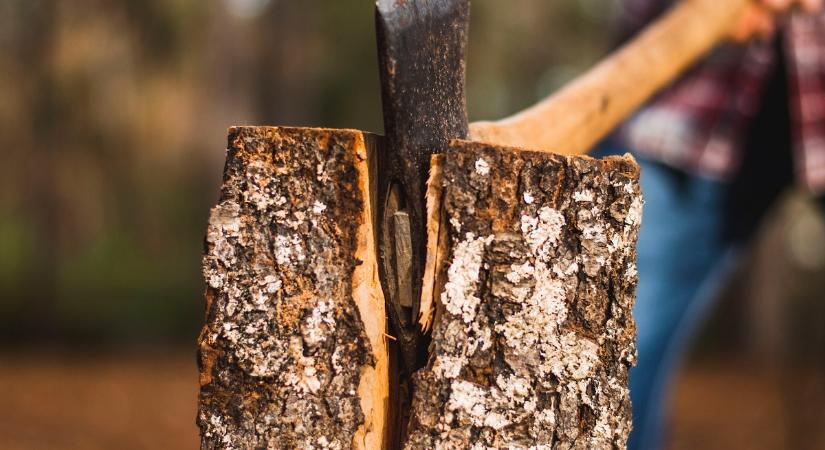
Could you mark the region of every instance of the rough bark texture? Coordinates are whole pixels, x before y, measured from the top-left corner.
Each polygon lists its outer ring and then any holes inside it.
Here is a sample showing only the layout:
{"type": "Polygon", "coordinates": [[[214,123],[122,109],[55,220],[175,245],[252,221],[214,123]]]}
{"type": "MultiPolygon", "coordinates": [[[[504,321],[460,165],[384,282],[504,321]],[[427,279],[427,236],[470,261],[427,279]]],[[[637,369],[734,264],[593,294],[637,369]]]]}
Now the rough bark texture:
{"type": "MultiPolygon", "coordinates": [[[[642,201],[638,183],[638,166],[628,157],[597,160],[586,157],[566,157],[455,141],[452,152],[435,157],[430,194],[442,196],[427,203],[442,206],[439,212],[430,211],[430,217],[440,217],[439,243],[427,246],[442,253],[427,259],[435,265],[434,285],[423,291],[438,293],[429,364],[414,376],[414,401],[407,449],[602,449],[625,448],[631,422],[627,372],[635,359],[635,327],[631,313],[637,279],[635,264],[635,243],[640,221],[642,201]]],[[[430,221],[430,238],[436,227],[430,221]]]]}
{"type": "Polygon", "coordinates": [[[201,427],[202,449],[300,449],[377,449],[382,447],[387,391],[387,353],[383,334],[386,328],[383,299],[377,281],[370,195],[369,154],[375,139],[356,131],[247,127],[231,129],[220,203],[211,210],[202,269],[207,283],[207,320],[200,337],[201,392],[197,423],[201,427]]]}

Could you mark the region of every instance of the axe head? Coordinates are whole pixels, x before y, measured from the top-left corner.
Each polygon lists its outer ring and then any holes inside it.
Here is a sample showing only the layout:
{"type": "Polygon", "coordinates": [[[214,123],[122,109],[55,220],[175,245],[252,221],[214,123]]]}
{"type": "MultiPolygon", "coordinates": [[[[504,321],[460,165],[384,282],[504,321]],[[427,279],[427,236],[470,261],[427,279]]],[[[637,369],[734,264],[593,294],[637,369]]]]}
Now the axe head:
{"type": "Polygon", "coordinates": [[[413,333],[417,317],[426,248],[425,221],[425,193],[431,155],[445,150],[451,139],[466,138],[468,133],[465,93],[466,44],[469,25],[469,0],[378,0],[376,8],[376,25],[386,146],[378,158],[379,244],[380,276],[388,306],[392,326],[399,338],[408,368],[415,365],[412,349],[418,346],[413,333]],[[411,244],[409,250],[397,249],[398,235],[411,244]],[[391,229],[399,223],[408,224],[408,229],[391,229]]]}
{"type": "Polygon", "coordinates": [[[408,147],[428,148],[426,158],[418,158],[429,160],[429,154],[442,150],[450,139],[466,138],[468,131],[465,95],[466,44],[469,25],[469,0],[379,0],[377,4],[377,29],[385,131],[389,141],[402,145],[405,153],[408,147]]]}

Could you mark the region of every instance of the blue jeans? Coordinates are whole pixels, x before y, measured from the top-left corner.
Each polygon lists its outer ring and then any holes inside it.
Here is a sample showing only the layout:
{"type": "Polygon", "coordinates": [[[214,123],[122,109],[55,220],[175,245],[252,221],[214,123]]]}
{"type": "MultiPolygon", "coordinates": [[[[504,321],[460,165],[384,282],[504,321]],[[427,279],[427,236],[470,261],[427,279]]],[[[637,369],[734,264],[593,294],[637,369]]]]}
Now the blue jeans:
{"type": "MultiPolygon", "coordinates": [[[[634,420],[629,446],[632,450],[651,450],[660,448],[662,443],[667,395],[670,382],[694,335],[704,319],[733,259],[733,244],[723,234],[727,184],[687,175],[659,163],[637,158],[642,169],[640,182],[645,198],[642,223],[637,246],[639,282],[634,312],[637,328],[638,361],[630,373],[630,389],[634,420]]],[[[599,151],[597,155],[624,153],[622,149],[606,148],[599,151]]]]}

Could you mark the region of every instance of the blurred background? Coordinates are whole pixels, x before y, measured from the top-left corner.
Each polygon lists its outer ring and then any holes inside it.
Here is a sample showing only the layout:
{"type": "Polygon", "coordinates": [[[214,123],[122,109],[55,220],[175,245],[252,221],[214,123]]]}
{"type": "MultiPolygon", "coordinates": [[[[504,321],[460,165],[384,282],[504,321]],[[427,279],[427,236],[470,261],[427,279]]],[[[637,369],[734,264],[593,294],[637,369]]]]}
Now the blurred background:
{"type": "MultiPolygon", "coordinates": [[[[382,132],[371,0],[0,0],[0,337],[0,449],[188,449],[197,447],[195,341],[203,316],[200,256],[208,209],[218,199],[227,127],[241,123],[360,128],[382,132]]],[[[774,209],[699,341],[674,390],[669,449],[741,449],[825,448],[825,425],[821,408],[825,401],[825,226],[819,210],[803,195],[791,189],[774,209]]],[[[468,72],[470,119],[498,118],[535,102],[596,61],[610,48],[611,18],[618,8],[612,0],[474,0],[468,72]]]]}

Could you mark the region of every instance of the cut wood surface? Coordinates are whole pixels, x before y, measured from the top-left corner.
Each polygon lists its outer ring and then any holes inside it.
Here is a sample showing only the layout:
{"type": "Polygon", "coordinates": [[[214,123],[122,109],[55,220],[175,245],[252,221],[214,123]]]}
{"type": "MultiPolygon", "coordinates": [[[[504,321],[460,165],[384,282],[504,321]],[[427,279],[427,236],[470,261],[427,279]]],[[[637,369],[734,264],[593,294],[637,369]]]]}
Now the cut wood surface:
{"type": "Polygon", "coordinates": [[[640,222],[642,202],[638,181],[639,169],[630,157],[614,157],[603,160],[520,151],[468,142],[454,142],[452,152],[434,157],[430,190],[428,278],[424,293],[437,293],[435,300],[424,298],[421,305],[436,304],[429,364],[414,376],[414,400],[407,449],[520,449],[603,449],[624,448],[632,425],[627,377],[635,356],[635,327],[631,314],[637,279],[635,264],[635,244],[640,222]]]}
{"type": "Polygon", "coordinates": [[[384,301],[378,284],[370,196],[369,158],[376,138],[356,131],[258,127],[231,128],[220,203],[210,211],[203,268],[206,283],[207,319],[199,339],[201,383],[198,417],[203,449],[254,449],[380,449],[384,444],[388,376],[384,301]]]}

